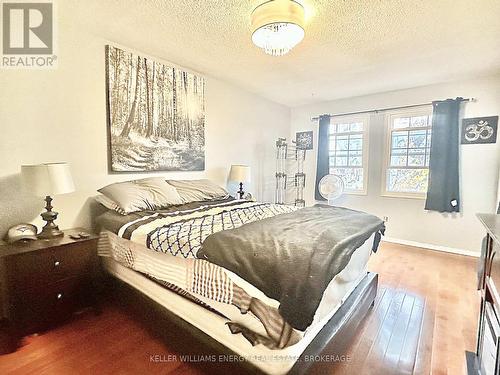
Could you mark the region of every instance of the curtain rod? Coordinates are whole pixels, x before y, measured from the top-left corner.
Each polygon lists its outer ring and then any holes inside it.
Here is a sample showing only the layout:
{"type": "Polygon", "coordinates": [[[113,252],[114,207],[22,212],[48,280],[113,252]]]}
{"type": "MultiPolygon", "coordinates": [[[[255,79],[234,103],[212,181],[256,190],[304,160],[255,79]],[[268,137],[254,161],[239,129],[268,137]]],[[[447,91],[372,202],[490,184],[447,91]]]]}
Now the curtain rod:
{"type": "MultiPolygon", "coordinates": [[[[432,101],[428,103],[410,105],[393,107],[378,109],[360,111],[343,113],[335,114],[323,114],[326,116],[335,117],[353,115],[361,114],[366,113],[376,113],[393,110],[400,109],[404,109],[432,105],[432,101]]],[[[462,102],[474,102],[476,98],[456,98],[458,99],[462,102]]],[[[321,116],[315,116],[317,117],[312,117],[311,120],[312,121],[318,120],[321,116]]]]}

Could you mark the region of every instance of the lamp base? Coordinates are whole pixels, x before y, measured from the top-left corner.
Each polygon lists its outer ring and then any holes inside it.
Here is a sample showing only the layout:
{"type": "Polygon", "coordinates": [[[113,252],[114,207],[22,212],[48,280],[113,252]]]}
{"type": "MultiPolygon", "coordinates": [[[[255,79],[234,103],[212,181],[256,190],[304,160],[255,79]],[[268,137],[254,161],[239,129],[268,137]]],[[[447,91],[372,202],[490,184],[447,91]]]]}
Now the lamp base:
{"type": "Polygon", "coordinates": [[[57,225],[54,225],[54,227],[48,227],[46,226],[48,225],[44,226],[42,230],[37,236],[40,239],[51,239],[61,237],[65,234],[60,230],[59,229],[57,225]]]}
{"type": "Polygon", "coordinates": [[[239,191],[237,192],[239,196],[239,199],[243,199],[245,192],[243,190],[243,184],[244,183],[240,182],[239,187],[239,191]]]}
{"type": "Polygon", "coordinates": [[[58,227],[54,222],[57,218],[59,212],[52,211],[53,206],[51,205],[52,199],[50,196],[46,196],[45,200],[46,202],[46,208],[45,206],[46,211],[41,214],[42,219],[48,223],[42,228],[41,234],[40,232],[37,237],[40,239],[50,239],[60,237],[64,235],[64,234],[58,227]]]}

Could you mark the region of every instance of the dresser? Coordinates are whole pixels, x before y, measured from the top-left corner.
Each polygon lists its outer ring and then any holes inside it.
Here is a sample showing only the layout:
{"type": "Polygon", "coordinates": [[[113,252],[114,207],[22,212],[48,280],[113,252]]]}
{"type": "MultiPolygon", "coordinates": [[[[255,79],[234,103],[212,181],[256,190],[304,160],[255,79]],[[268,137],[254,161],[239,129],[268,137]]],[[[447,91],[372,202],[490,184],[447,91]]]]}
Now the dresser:
{"type": "Polygon", "coordinates": [[[480,259],[482,270],[480,277],[479,287],[481,292],[481,302],[478,326],[476,353],[470,354],[468,360],[469,370],[469,374],[494,375],[500,375],[500,262],[500,215],[488,214],[478,214],[478,217],[485,229],[486,233],[486,246],[484,256],[480,259]]]}
{"type": "MultiPolygon", "coordinates": [[[[10,342],[14,348],[18,339],[25,335],[46,330],[55,325],[62,323],[75,313],[87,307],[95,306],[98,284],[98,277],[97,236],[92,234],[86,239],[73,239],[69,236],[87,231],[79,228],[64,231],[64,237],[48,240],[40,240],[0,245],[0,272],[2,315],[3,342],[10,342]],[[4,337],[9,336],[10,341],[4,337]]],[[[6,348],[0,348],[0,352],[7,352],[6,348]]]]}

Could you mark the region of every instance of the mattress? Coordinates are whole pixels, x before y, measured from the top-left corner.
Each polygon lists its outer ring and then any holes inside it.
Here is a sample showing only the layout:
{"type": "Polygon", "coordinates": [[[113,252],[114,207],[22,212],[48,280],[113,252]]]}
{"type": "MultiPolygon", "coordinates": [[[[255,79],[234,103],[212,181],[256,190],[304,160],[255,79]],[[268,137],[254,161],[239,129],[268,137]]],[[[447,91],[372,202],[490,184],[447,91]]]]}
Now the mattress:
{"type": "MultiPolygon", "coordinates": [[[[303,333],[302,339],[298,343],[279,350],[272,350],[263,345],[252,346],[241,334],[232,334],[224,323],[231,322],[240,322],[256,331],[264,329],[258,319],[250,314],[241,314],[240,310],[234,306],[208,299],[201,299],[206,303],[230,319],[226,319],[187,299],[169,290],[140,273],[122,265],[111,258],[103,258],[104,265],[108,272],[141,292],[170,311],[204,332],[263,371],[269,374],[282,374],[288,372],[304,350],[349,296],[366,274],[366,266],[372,250],[373,236],[355,251],[346,267],[332,279],[324,293],[315,315],[313,322],[303,333]]],[[[279,302],[268,298],[260,291],[234,274],[227,271],[231,279],[253,296],[260,298],[266,303],[272,306],[278,306],[279,302]]],[[[160,259],[168,259],[167,256],[160,259]]]]}

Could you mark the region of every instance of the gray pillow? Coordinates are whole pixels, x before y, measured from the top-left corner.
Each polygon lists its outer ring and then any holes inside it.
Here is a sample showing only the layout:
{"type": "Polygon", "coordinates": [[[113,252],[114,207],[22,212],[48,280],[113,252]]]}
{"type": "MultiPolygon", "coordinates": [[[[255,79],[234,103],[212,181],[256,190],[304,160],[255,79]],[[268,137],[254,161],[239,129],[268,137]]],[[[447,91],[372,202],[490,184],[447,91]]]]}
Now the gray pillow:
{"type": "Polygon", "coordinates": [[[169,184],[176,188],[177,191],[184,203],[194,202],[207,200],[224,199],[229,197],[229,193],[223,188],[207,179],[201,179],[199,180],[166,180],[169,184]]]}
{"type": "Polygon", "coordinates": [[[169,184],[161,177],[153,177],[138,180],[116,183],[109,185],[98,190],[101,193],[116,203],[119,208],[125,213],[147,210],[153,210],[166,207],[172,205],[182,204],[183,201],[174,187],[169,184]]]}
{"type": "Polygon", "coordinates": [[[111,199],[104,195],[101,194],[95,197],[94,197],[96,201],[108,209],[111,210],[115,211],[123,215],[126,215],[126,211],[125,213],[118,204],[117,204],[111,199]]]}

